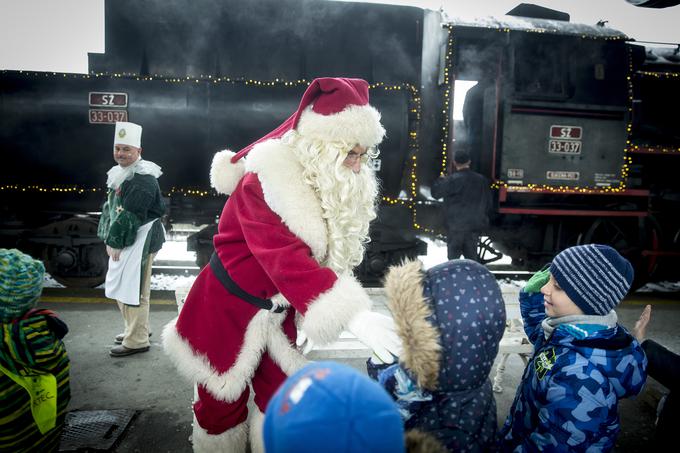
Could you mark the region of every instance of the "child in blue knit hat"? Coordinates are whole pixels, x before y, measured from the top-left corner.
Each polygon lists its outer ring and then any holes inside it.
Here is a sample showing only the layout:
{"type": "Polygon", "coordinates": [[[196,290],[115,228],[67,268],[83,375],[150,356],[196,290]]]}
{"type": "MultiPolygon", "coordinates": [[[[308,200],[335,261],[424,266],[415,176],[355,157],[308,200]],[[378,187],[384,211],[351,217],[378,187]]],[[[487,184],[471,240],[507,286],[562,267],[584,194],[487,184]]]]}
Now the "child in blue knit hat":
{"type": "Polygon", "coordinates": [[[65,324],[59,320],[52,311],[34,309],[42,290],[44,267],[42,263],[17,250],[0,249],[0,451],[25,452],[31,451],[50,452],[57,450],[68,404],[70,399],[69,374],[69,361],[64,345],[61,340],[68,330],[65,324]]]}
{"type": "Polygon", "coordinates": [[[520,293],[520,306],[526,332],[534,347],[534,354],[527,366],[508,417],[501,432],[501,450],[509,451],[611,451],[619,432],[618,399],[638,395],[646,380],[647,359],[639,343],[618,323],[615,308],[626,295],[633,281],[632,265],[614,249],[605,245],[589,244],[571,247],[558,254],[548,268],[534,275],[520,293]]]}
{"type": "Polygon", "coordinates": [[[263,429],[264,449],[267,453],[346,453],[350,452],[373,453],[444,453],[444,449],[437,441],[424,433],[416,431],[405,433],[398,409],[387,393],[367,376],[346,365],[330,362],[318,362],[309,364],[288,378],[271,399],[266,410],[263,429]]]}
{"type": "Polygon", "coordinates": [[[267,453],[341,452],[404,452],[404,431],[397,408],[384,390],[366,376],[347,366],[331,362],[318,362],[305,367],[287,379],[267,406],[263,429],[265,449],[267,453]]]}

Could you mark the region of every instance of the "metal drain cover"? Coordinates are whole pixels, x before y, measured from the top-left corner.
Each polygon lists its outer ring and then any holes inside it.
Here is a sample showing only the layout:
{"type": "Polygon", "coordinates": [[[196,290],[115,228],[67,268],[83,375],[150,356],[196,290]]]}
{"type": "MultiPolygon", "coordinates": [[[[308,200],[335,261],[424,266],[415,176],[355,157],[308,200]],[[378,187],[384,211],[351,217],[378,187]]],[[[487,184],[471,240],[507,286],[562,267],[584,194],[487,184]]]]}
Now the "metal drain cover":
{"type": "Polygon", "coordinates": [[[69,412],[66,416],[64,429],[61,436],[59,451],[73,451],[81,449],[108,451],[116,442],[136,414],[136,410],[114,410],[80,411],[69,412]]]}

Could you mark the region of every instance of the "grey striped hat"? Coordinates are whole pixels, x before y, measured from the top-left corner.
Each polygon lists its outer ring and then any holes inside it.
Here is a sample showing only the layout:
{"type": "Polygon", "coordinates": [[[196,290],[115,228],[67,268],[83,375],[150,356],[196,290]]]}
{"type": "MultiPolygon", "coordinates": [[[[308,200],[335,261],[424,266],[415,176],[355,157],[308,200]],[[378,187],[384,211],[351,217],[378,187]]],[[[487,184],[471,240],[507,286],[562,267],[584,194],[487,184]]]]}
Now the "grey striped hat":
{"type": "Polygon", "coordinates": [[[576,305],[587,315],[606,315],[620,303],[629,290],[633,280],[634,273],[631,263],[610,246],[597,244],[587,244],[568,248],[557,255],[550,266],[550,271],[559,285],[576,305]]]}

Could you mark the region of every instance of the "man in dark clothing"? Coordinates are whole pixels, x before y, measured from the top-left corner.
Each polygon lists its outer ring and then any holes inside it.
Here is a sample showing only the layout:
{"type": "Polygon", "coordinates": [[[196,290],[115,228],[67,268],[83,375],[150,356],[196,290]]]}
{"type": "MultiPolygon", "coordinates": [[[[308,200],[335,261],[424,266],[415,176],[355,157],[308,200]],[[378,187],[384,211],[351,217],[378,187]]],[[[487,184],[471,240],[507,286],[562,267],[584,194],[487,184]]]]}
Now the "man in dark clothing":
{"type": "Polygon", "coordinates": [[[457,259],[462,254],[465,258],[479,261],[477,250],[477,242],[482,230],[488,226],[489,220],[488,214],[491,207],[491,193],[489,183],[484,176],[475,172],[470,169],[470,154],[464,150],[458,150],[454,155],[453,163],[456,171],[445,177],[441,177],[434,182],[431,193],[434,198],[444,198],[445,218],[448,235],[448,259],[457,259]]]}
{"type": "Polygon", "coordinates": [[[678,401],[678,393],[680,389],[680,356],[653,340],[646,338],[646,330],[651,317],[651,305],[647,305],[631,332],[642,346],[648,361],[647,373],[669,391],[661,399],[658,406],[655,434],[655,443],[660,449],[674,441],[675,429],[680,423],[680,405],[678,401]]]}

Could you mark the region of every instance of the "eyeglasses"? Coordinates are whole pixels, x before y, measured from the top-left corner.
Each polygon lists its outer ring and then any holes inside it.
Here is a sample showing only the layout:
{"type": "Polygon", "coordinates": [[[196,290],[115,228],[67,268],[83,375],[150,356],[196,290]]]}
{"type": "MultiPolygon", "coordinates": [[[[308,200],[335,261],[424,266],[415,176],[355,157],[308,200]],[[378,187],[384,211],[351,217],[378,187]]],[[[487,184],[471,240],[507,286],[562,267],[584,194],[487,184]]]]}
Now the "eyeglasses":
{"type": "Polygon", "coordinates": [[[368,155],[369,150],[363,153],[358,153],[352,150],[347,155],[345,159],[345,161],[350,163],[354,163],[360,159],[363,162],[367,162],[370,156],[368,155]]]}

